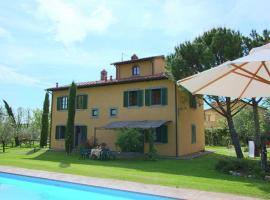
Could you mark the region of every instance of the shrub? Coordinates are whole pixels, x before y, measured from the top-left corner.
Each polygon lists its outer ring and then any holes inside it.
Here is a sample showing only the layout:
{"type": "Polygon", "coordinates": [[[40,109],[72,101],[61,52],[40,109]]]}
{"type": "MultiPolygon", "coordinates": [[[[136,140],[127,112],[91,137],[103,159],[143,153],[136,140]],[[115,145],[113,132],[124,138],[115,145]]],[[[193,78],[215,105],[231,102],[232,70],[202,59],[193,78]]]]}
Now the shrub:
{"type": "Polygon", "coordinates": [[[205,142],[207,145],[218,146],[229,146],[231,141],[230,138],[228,130],[224,128],[208,128],[210,129],[205,129],[205,142]]]}
{"type": "Polygon", "coordinates": [[[242,176],[246,176],[251,175],[257,178],[262,178],[266,175],[260,167],[259,162],[251,161],[244,159],[221,159],[223,160],[219,160],[215,167],[217,171],[219,171],[223,173],[230,174],[231,171],[234,172],[240,173],[242,176]]]}
{"type": "Polygon", "coordinates": [[[142,132],[136,129],[122,129],[120,130],[119,130],[117,139],[116,144],[121,150],[123,152],[143,152],[144,144],[144,136],[142,132]]]}

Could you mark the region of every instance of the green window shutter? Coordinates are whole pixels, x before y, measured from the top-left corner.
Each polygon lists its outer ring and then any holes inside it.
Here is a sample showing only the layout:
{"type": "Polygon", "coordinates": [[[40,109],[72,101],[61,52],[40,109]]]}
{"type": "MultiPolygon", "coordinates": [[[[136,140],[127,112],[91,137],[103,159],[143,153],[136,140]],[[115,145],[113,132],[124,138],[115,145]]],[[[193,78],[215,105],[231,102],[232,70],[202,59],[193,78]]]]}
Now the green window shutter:
{"type": "Polygon", "coordinates": [[[59,131],[60,133],[59,128],[61,127],[57,126],[56,125],[55,138],[55,139],[59,139],[59,131]]]}
{"type": "Polygon", "coordinates": [[[146,89],[145,92],[145,106],[150,106],[151,104],[151,89],[146,89]]]}
{"type": "Polygon", "coordinates": [[[197,106],[197,99],[195,95],[190,94],[190,108],[195,108],[196,110],[197,106]]]}
{"type": "Polygon", "coordinates": [[[137,94],[138,102],[138,106],[141,107],[143,106],[143,90],[139,90],[137,94]]]}
{"type": "Polygon", "coordinates": [[[168,92],[167,88],[162,88],[161,91],[161,104],[163,105],[167,105],[168,103],[168,99],[167,95],[168,97],[168,92]]]}
{"type": "Polygon", "coordinates": [[[191,132],[192,136],[191,134],[191,143],[194,144],[196,143],[196,125],[192,124],[191,129],[192,129],[191,132]]]}
{"type": "Polygon", "coordinates": [[[168,143],[168,127],[165,125],[164,125],[160,127],[161,129],[161,142],[164,143],[168,143]]]}
{"type": "Polygon", "coordinates": [[[58,97],[57,100],[57,110],[60,110],[61,106],[61,97],[58,97]]]}
{"type": "Polygon", "coordinates": [[[123,105],[124,107],[128,107],[128,91],[124,91],[123,96],[123,105]]]}
{"type": "Polygon", "coordinates": [[[83,109],[87,109],[88,99],[88,95],[84,95],[83,98],[83,109]]]}

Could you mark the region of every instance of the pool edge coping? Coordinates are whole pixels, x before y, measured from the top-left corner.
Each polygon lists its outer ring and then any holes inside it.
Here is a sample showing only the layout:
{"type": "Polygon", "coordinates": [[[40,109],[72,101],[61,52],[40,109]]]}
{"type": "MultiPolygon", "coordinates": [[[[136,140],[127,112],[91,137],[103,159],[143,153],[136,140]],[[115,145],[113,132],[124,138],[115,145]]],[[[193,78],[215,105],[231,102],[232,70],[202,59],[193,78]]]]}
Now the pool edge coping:
{"type": "Polygon", "coordinates": [[[242,200],[259,200],[260,198],[246,196],[242,196],[233,194],[225,193],[213,192],[196,190],[165,186],[151,184],[147,184],[129,181],[112,179],[91,177],[87,176],[78,175],[48,171],[31,169],[0,165],[0,172],[14,175],[18,175],[33,178],[37,178],[68,183],[73,184],[77,184],[85,186],[89,186],[107,189],[118,190],[125,192],[131,192],[144,195],[150,195],[157,196],[165,198],[178,199],[188,199],[193,200],[198,199],[204,200],[208,199],[217,200],[229,199],[242,200]]]}

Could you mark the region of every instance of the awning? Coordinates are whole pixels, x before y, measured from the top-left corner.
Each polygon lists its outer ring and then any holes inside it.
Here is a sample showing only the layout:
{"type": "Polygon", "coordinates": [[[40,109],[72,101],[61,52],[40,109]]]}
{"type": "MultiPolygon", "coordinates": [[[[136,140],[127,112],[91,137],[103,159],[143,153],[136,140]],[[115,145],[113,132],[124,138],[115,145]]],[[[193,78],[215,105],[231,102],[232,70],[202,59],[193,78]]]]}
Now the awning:
{"type": "Polygon", "coordinates": [[[146,129],[157,128],[170,121],[164,120],[145,120],[143,121],[120,121],[112,122],[102,127],[100,127],[98,128],[111,129],[128,128],[135,128],[146,129]]]}

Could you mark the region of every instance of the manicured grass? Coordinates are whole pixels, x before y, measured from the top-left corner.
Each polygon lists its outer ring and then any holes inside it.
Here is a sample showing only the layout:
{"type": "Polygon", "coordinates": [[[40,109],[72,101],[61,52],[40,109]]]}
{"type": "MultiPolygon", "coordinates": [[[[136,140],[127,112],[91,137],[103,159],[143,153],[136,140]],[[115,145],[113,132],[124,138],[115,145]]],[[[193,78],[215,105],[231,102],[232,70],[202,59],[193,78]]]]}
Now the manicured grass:
{"type": "Polygon", "coordinates": [[[36,152],[29,148],[8,148],[6,153],[0,153],[0,165],[7,165],[33,169],[36,169],[89,176],[125,180],[146,183],[156,184],[176,187],[191,188],[201,190],[230,193],[260,197],[265,198],[270,198],[270,183],[262,180],[249,179],[240,177],[236,177],[219,173],[215,169],[215,165],[219,159],[228,156],[234,156],[233,150],[229,150],[223,147],[210,147],[208,148],[217,152],[191,160],[182,160],[164,159],[156,161],[134,160],[97,161],[89,160],[81,160],[78,155],[66,156],[65,152],[57,152],[41,150],[36,152]]]}

